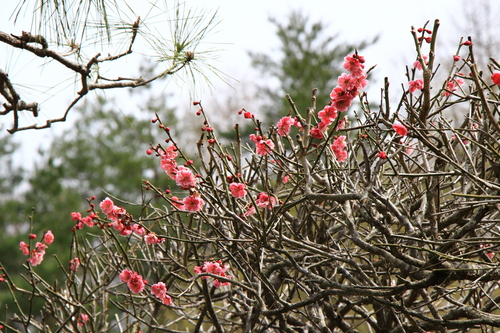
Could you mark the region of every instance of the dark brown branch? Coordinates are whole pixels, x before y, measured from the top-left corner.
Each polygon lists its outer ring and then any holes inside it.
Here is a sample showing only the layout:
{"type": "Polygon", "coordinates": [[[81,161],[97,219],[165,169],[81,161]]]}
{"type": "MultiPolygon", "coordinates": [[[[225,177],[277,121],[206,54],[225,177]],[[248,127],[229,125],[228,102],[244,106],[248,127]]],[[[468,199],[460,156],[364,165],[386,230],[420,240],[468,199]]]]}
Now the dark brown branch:
{"type": "MultiPolygon", "coordinates": [[[[50,127],[52,123],[61,122],[65,121],[70,110],[90,91],[98,89],[108,89],[129,87],[133,88],[145,85],[166,75],[173,75],[184,67],[193,58],[188,56],[184,62],[174,63],[171,68],[149,79],[145,79],[141,77],[128,79],[120,78],[103,83],[97,81],[92,83],[88,81],[94,65],[100,62],[113,61],[132,53],[132,48],[138,32],[140,21],[139,17],[132,26],[132,34],[130,40],[129,48],[124,52],[114,56],[110,56],[102,58],[100,52],[91,58],[86,64],[75,62],[68,59],[62,54],[48,48],[47,42],[43,36],[39,35],[34,36],[29,33],[25,32],[20,36],[10,35],[0,31],[0,41],[13,47],[25,50],[39,57],[52,59],[74,72],[80,75],[81,88],[77,96],[66,109],[62,117],[47,120],[45,124],[40,126],[36,124],[23,127],[19,127],[19,111],[31,111],[36,118],[38,115],[38,104],[34,102],[30,103],[24,103],[16,91],[8,78],[8,74],[0,70],[0,94],[9,102],[3,104],[4,110],[0,111],[0,115],[6,115],[13,110],[13,127],[7,131],[12,134],[18,131],[33,129],[41,129],[50,127]],[[42,46],[41,48],[30,44],[38,44],[42,46]]],[[[99,76],[97,80],[101,79],[106,80],[99,76]]]]}
{"type": "Polygon", "coordinates": [[[47,57],[51,58],[65,66],[73,71],[82,75],[88,75],[87,68],[82,65],[71,61],[67,59],[57,52],[47,48],[42,49],[28,44],[21,39],[0,31],[0,41],[9,45],[13,47],[25,50],[32,53],[37,56],[43,58],[47,57]]]}

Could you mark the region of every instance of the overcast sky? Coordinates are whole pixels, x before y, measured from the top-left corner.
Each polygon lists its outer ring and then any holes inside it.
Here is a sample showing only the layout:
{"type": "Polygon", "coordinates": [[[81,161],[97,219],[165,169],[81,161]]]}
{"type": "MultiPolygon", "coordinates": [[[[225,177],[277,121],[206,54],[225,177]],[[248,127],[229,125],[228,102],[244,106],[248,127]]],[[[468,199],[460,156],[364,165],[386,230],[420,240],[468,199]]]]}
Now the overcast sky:
{"type": "Polygon", "coordinates": [[[378,64],[377,70],[381,77],[393,75],[397,73],[402,74],[407,61],[413,61],[415,48],[410,33],[411,26],[419,27],[430,19],[430,27],[435,19],[440,19],[441,23],[440,34],[447,39],[460,39],[458,33],[453,36],[454,25],[453,12],[459,7],[457,0],[421,0],[417,1],[387,0],[378,1],[368,0],[348,1],[294,0],[290,1],[280,0],[257,1],[191,0],[190,4],[196,4],[208,8],[217,9],[222,20],[219,26],[219,32],[213,36],[214,40],[227,43],[222,54],[222,68],[233,76],[240,78],[250,75],[249,60],[246,54],[248,50],[271,53],[276,47],[277,41],[274,25],[267,20],[270,16],[284,23],[291,10],[298,10],[311,17],[312,21],[321,21],[327,24],[332,34],[340,34],[339,38],[352,44],[380,35],[379,41],[363,53],[369,65],[378,64]]]}
{"type": "MultiPolygon", "coordinates": [[[[458,0],[421,0],[417,1],[395,0],[362,0],[352,1],[324,0],[292,1],[278,0],[229,1],[225,0],[188,0],[186,6],[198,9],[204,8],[211,12],[217,10],[220,22],[215,31],[207,40],[208,47],[220,49],[219,59],[211,64],[223,72],[240,81],[258,79],[258,75],[250,66],[248,51],[276,54],[277,42],[274,25],[267,19],[272,16],[281,22],[286,22],[286,16],[293,10],[298,10],[310,16],[313,22],[320,20],[327,24],[332,34],[340,34],[340,40],[345,40],[352,44],[379,35],[379,41],[363,52],[368,66],[377,65],[374,75],[379,81],[371,83],[371,91],[378,92],[381,86],[379,82],[387,75],[390,79],[392,89],[401,89],[401,83],[405,83],[404,66],[409,65],[415,60],[414,46],[410,30],[411,26],[420,27],[430,19],[430,28],[434,19],[440,19],[441,25],[439,39],[446,50],[437,56],[451,57],[453,51],[461,36],[456,26],[462,6],[458,0]]],[[[23,85],[20,89],[36,98],[37,93],[27,88],[34,70],[25,65],[25,58],[12,57],[9,47],[0,44],[0,69],[12,71],[11,78],[23,85]]],[[[23,30],[30,31],[30,19],[25,19],[15,26],[8,20],[17,1],[0,0],[0,31],[18,34],[23,30]]],[[[196,99],[208,99],[217,89],[226,90],[226,86],[222,82],[214,80],[215,90],[197,93],[196,99]]],[[[146,17],[144,1],[131,1],[138,16],[146,17]]],[[[46,113],[63,100],[58,98],[49,98],[42,111],[46,113]]],[[[182,105],[191,103],[189,95],[184,94],[178,96],[182,105]]],[[[15,135],[21,139],[33,136],[21,132],[15,135]]],[[[37,64],[37,70],[40,75],[48,72],[37,64]]],[[[238,84],[233,82],[235,89],[234,94],[238,94],[238,84]]],[[[58,123],[52,126],[63,128],[65,124],[58,123]]],[[[5,119],[0,119],[0,123],[10,125],[5,119]]],[[[137,68],[136,64],[130,64],[126,66],[137,68]]],[[[183,87],[182,91],[186,92],[190,87],[183,87]]],[[[373,96],[374,101],[378,101],[378,96],[373,96]]],[[[69,95],[65,100],[70,100],[69,95]]]]}

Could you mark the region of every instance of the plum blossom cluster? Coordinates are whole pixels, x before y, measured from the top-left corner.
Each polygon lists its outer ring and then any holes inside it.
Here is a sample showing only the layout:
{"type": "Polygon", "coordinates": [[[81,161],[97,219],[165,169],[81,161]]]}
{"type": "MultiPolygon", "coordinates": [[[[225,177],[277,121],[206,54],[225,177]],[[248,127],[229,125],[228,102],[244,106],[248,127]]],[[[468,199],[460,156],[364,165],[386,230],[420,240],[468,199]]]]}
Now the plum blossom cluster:
{"type": "MultiPolygon", "coordinates": [[[[22,240],[20,243],[20,249],[24,255],[30,255],[29,261],[32,266],[36,266],[40,264],[44,259],[45,251],[50,244],[54,241],[54,236],[50,229],[44,234],[42,242],[36,242],[34,249],[30,250],[30,246],[22,240]]],[[[36,238],[37,236],[33,234],[30,234],[29,237],[32,240],[36,238]]]]}
{"type": "Polygon", "coordinates": [[[420,42],[424,41],[424,40],[428,43],[430,43],[432,39],[432,31],[421,27],[416,30],[420,33],[421,33],[421,37],[420,35],[417,40],[420,42]],[[425,37],[426,32],[429,36],[425,37]]]}
{"type": "Polygon", "coordinates": [[[344,141],[346,140],[346,136],[340,136],[332,143],[331,148],[338,162],[343,162],[347,159],[348,155],[347,151],[345,149],[347,145],[348,144],[344,141]]]}
{"type": "Polygon", "coordinates": [[[461,73],[457,73],[458,76],[453,77],[455,78],[450,78],[447,82],[446,86],[446,90],[444,91],[444,95],[447,97],[451,95],[452,92],[457,91],[459,87],[463,85],[465,81],[459,76],[463,76],[463,74],[461,73]]]}
{"type": "Polygon", "coordinates": [[[300,122],[295,118],[289,117],[291,116],[287,116],[282,118],[277,122],[277,133],[281,136],[283,137],[289,134],[292,126],[294,126],[298,128],[302,127],[300,122]]]}
{"type": "MultiPolygon", "coordinates": [[[[101,228],[112,227],[116,230],[123,236],[128,236],[134,233],[140,236],[144,235],[146,232],[145,228],[139,224],[133,222],[133,217],[122,207],[115,205],[113,201],[107,196],[99,205],[102,212],[111,223],[100,223],[98,214],[94,210],[94,204],[91,202],[91,208],[87,211],[91,213],[84,218],[80,212],[72,212],[71,215],[72,221],[76,222],[75,226],[72,229],[72,231],[82,229],[86,225],[89,227],[93,227],[97,225],[101,228]]],[[[80,264],[79,258],[75,258],[70,261],[70,270],[76,272],[80,264]]],[[[95,196],[89,199],[94,200],[95,196]]]]}
{"type": "Polygon", "coordinates": [[[160,154],[160,164],[161,168],[165,171],[168,176],[175,181],[177,186],[184,190],[188,190],[196,186],[196,178],[190,169],[184,166],[179,166],[175,159],[178,155],[176,145],[172,145],[163,150],[158,150],[160,154]]]}
{"type": "MultiPolygon", "coordinates": [[[[249,137],[252,142],[256,144],[256,153],[259,155],[264,156],[270,153],[274,147],[274,143],[269,139],[267,139],[261,135],[251,134],[249,137]]],[[[292,126],[299,128],[301,128],[301,124],[297,118],[293,118],[289,116],[281,118],[277,123],[277,133],[283,137],[287,136],[290,132],[292,126]]],[[[256,116],[252,115],[251,117],[245,117],[248,118],[253,118],[256,116]]]]}
{"type": "Polygon", "coordinates": [[[79,267],[81,263],[79,258],[77,257],[75,258],[70,260],[69,263],[69,267],[70,271],[75,272],[77,272],[79,267]]]}
{"type": "Polygon", "coordinates": [[[256,147],[256,152],[258,155],[265,156],[271,152],[274,148],[274,144],[271,139],[266,139],[260,135],[251,134],[249,137],[251,141],[255,143],[256,147]]]}
{"type": "MultiPolygon", "coordinates": [[[[182,165],[178,165],[175,159],[178,154],[176,145],[171,145],[165,149],[158,147],[154,149],[160,157],[160,166],[172,180],[174,180],[179,187],[183,190],[189,191],[190,195],[181,200],[174,195],[171,199],[174,207],[181,210],[186,210],[192,212],[197,212],[201,210],[204,204],[204,201],[196,190],[197,181],[196,180],[196,175],[187,167],[182,165]]],[[[192,164],[192,161],[187,161],[186,165],[192,164]]]]}
{"type": "MultiPolygon", "coordinates": [[[[410,80],[408,83],[409,88],[409,92],[413,94],[414,93],[418,90],[422,90],[424,86],[424,82],[423,79],[419,78],[420,79],[410,80]]],[[[413,64],[413,68],[414,68],[421,71],[423,69],[422,64],[422,63],[418,58],[413,64]]],[[[428,62],[428,56],[424,55],[422,56],[422,60],[427,66],[428,62]]]]}
{"type": "MultiPolygon", "coordinates": [[[[144,289],[148,282],[138,273],[128,269],[124,269],[119,275],[120,280],[125,283],[131,292],[135,294],[139,294],[144,291],[144,289]]],[[[159,282],[152,285],[151,288],[151,293],[159,299],[166,305],[172,305],[172,301],[171,297],[167,294],[167,290],[166,286],[163,282],[159,282]]]]}
{"type": "Polygon", "coordinates": [[[75,221],[76,223],[74,227],[74,229],[78,230],[83,229],[84,225],[86,225],[90,227],[92,227],[98,222],[94,222],[98,219],[98,217],[95,213],[91,213],[87,216],[82,218],[82,214],[79,212],[72,212],[71,215],[72,221],[75,221]]]}
{"type": "Polygon", "coordinates": [[[143,277],[136,272],[133,271],[128,269],[124,269],[119,275],[120,278],[122,282],[126,283],[131,292],[137,294],[141,293],[144,289],[145,285],[147,284],[147,280],[143,279],[143,277]]]}
{"type": "Polygon", "coordinates": [[[167,293],[167,288],[164,282],[159,282],[157,283],[152,285],[151,288],[151,293],[155,296],[162,301],[163,304],[168,305],[172,305],[172,298],[167,293]]]}
{"type": "Polygon", "coordinates": [[[413,94],[414,93],[418,90],[422,90],[424,86],[424,82],[423,79],[419,78],[421,79],[412,80],[408,82],[409,88],[409,92],[413,94]]]}
{"type": "Polygon", "coordinates": [[[122,207],[116,206],[112,200],[107,197],[99,204],[100,208],[107,218],[112,221],[111,225],[115,230],[119,231],[121,235],[126,236],[135,233],[138,235],[143,235],[145,231],[144,227],[136,223],[132,223],[132,216],[126,212],[126,210],[122,207]]]}
{"type": "Polygon", "coordinates": [[[80,326],[84,326],[88,323],[89,317],[87,314],[84,314],[82,313],[79,318],[77,323],[79,327],[80,326]]]}
{"type": "Polygon", "coordinates": [[[310,133],[311,137],[318,139],[323,139],[323,133],[327,132],[330,125],[333,121],[338,116],[338,112],[344,112],[351,106],[352,102],[358,95],[360,90],[366,87],[368,83],[367,79],[367,74],[364,70],[364,57],[355,53],[345,57],[344,60],[343,67],[350,73],[343,73],[338,79],[338,85],[332,91],[330,95],[331,101],[318,114],[320,121],[317,126],[311,129],[310,133]]]}
{"type": "MultiPolygon", "coordinates": [[[[226,278],[231,280],[231,276],[227,275],[226,272],[229,266],[224,265],[220,259],[216,261],[207,261],[201,266],[194,266],[194,273],[199,274],[204,273],[208,273],[226,278]]],[[[213,279],[213,286],[218,288],[222,286],[225,286],[229,284],[229,282],[222,282],[217,279],[213,279]]],[[[202,279],[206,279],[211,278],[208,276],[203,276],[202,279]]]]}
{"type": "MultiPolygon", "coordinates": [[[[449,78],[446,83],[446,90],[444,90],[444,96],[448,97],[453,92],[458,90],[458,88],[464,84],[464,80],[460,77],[464,75],[461,73],[457,73],[453,78],[449,78]]],[[[411,94],[414,94],[417,90],[421,91],[424,87],[424,82],[422,78],[419,78],[414,80],[410,80],[408,83],[408,89],[411,94]]],[[[413,67],[417,70],[422,70],[422,63],[420,60],[416,60],[413,64],[413,67]]],[[[425,55],[423,55],[423,61],[426,65],[428,63],[427,61],[428,57],[425,55]]],[[[454,61],[459,61],[460,57],[456,55],[453,57],[454,61]]]]}
{"type": "MultiPolygon", "coordinates": [[[[268,209],[273,209],[273,207],[277,205],[276,197],[275,197],[264,192],[260,192],[255,201],[255,203],[258,208],[263,209],[267,208],[268,209]]],[[[256,213],[256,209],[254,205],[251,205],[248,210],[244,213],[245,216],[249,216],[254,214],[256,213]]]]}

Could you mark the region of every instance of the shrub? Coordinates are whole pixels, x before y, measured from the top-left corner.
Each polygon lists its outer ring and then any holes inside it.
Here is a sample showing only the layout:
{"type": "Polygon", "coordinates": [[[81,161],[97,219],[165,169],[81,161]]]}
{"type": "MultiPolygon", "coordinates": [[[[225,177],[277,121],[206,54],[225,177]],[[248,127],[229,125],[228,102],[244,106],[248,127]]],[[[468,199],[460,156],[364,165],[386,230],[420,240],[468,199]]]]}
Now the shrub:
{"type": "MultiPolygon", "coordinates": [[[[173,189],[160,189],[145,179],[144,187],[159,199],[142,201],[143,215],[134,217],[109,197],[97,207],[91,197],[88,215],[74,212],[73,261],[61,264],[61,276],[51,282],[40,279],[33,264],[26,263],[26,278],[33,290],[19,290],[5,271],[4,280],[15,298],[43,299],[45,308],[38,314],[19,306],[4,327],[44,331],[195,332],[414,332],[480,329],[487,331],[500,326],[498,281],[499,211],[500,185],[498,104],[498,73],[480,72],[475,63],[471,39],[460,44],[445,83],[433,81],[436,71],[434,50],[438,21],[432,31],[424,28],[413,30],[418,59],[408,74],[409,83],[394,111],[391,106],[387,79],[379,106],[373,109],[362,89],[368,84],[364,58],[356,53],[345,57],[345,72],[331,94],[331,101],[323,108],[316,108],[317,91],[312,91],[311,106],[304,112],[296,109],[290,96],[291,113],[266,132],[257,118],[241,114],[242,121],[255,123],[255,133],[251,137],[253,146],[242,146],[237,124],[234,143],[222,147],[210,124],[210,114],[198,101],[198,115],[204,119],[195,162],[186,157],[165,123],[156,116],[153,122],[165,130],[166,144],[152,145],[148,152],[179,186],[173,189]],[[350,119],[342,115],[357,98],[361,109],[350,119]],[[95,236],[90,242],[81,236],[88,231],[95,236]]],[[[499,64],[493,59],[489,71],[500,70],[499,64]]]]}

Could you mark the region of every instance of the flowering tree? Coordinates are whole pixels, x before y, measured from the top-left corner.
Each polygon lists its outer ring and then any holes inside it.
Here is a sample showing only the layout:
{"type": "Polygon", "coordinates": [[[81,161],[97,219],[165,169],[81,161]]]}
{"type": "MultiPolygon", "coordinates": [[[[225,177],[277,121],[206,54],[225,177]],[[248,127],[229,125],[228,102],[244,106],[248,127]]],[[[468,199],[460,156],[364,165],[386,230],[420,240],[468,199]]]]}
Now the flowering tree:
{"type": "Polygon", "coordinates": [[[493,58],[489,68],[481,72],[474,61],[472,39],[459,44],[447,82],[433,82],[436,38],[439,25],[437,20],[432,30],[426,28],[412,29],[417,56],[399,105],[391,109],[387,79],[379,109],[372,110],[365,91],[368,59],[356,53],[345,56],[344,69],[326,107],[317,108],[317,91],[313,91],[310,108],[298,111],[288,95],[294,114],[286,116],[268,130],[251,114],[242,114],[242,120],[255,123],[252,146],[242,146],[237,124],[234,143],[222,147],[210,124],[210,111],[195,102],[202,121],[197,161],[190,160],[176,142],[174,132],[156,115],[152,122],[165,131],[165,143],[152,145],[147,152],[176,184],[174,188],[160,188],[145,179],[143,187],[157,198],[143,201],[141,215],[133,217],[117,199],[107,198],[100,203],[89,197],[88,213],[72,212],[72,261],[60,263],[61,275],[51,282],[36,275],[37,265],[42,265],[54,239],[47,233],[37,242],[38,235],[30,235],[20,248],[27,257],[25,277],[32,289],[20,289],[5,270],[2,279],[16,301],[23,297],[45,304],[40,314],[20,305],[1,325],[13,331],[126,332],[411,332],[480,330],[490,332],[500,326],[498,270],[500,176],[498,106],[499,102],[500,66],[493,58]],[[452,124],[445,115],[459,104],[470,105],[460,124],[452,124]],[[350,123],[342,114],[359,98],[356,123],[350,123]],[[90,242],[81,236],[88,232],[95,236],[90,242]]]}

